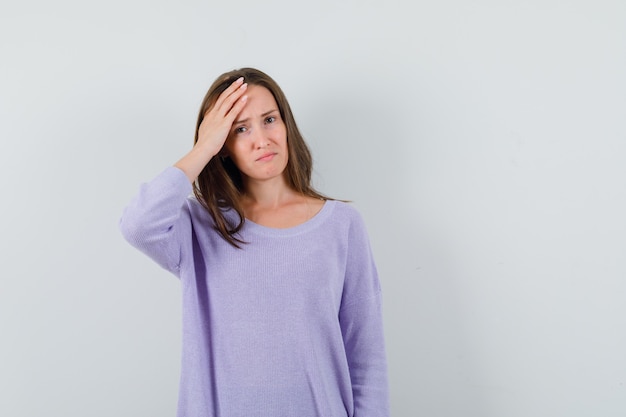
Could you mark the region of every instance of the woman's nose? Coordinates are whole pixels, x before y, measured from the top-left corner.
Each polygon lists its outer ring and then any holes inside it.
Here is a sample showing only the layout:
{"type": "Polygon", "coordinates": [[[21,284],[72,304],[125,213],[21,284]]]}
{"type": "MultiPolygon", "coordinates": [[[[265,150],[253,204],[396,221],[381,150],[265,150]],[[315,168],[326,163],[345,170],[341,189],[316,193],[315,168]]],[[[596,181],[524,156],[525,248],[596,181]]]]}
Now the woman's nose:
{"type": "Polygon", "coordinates": [[[262,128],[256,127],[254,128],[253,128],[251,133],[253,144],[255,149],[260,149],[268,146],[269,145],[269,141],[263,131],[262,128]]]}

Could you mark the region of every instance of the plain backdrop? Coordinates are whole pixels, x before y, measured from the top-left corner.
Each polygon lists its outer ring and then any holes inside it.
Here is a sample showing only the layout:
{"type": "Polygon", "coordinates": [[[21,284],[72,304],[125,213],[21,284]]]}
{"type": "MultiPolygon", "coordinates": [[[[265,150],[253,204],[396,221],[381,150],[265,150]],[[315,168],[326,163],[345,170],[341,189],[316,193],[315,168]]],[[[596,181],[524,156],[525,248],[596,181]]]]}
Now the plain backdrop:
{"type": "Polygon", "coordinates": [[[623,0],[427,1],[241,1],[237,2],[118,0],[3,2],[0,8],[0,182],[2,193],[0,309],[0,415],[15,417],[174,416],[180,365],[181,311],[179,282],[125,242],[118,231],[119,216],[139,187],[190,149],[199,104],[212,80],[224,71],[251,65],[271,74],[284,89],[315,158],[315,184],[328,195],[351,200],[365,217],[382,281],[393,416],[444,417],[623,417],[626,413],[626,4],[623,0]]]}

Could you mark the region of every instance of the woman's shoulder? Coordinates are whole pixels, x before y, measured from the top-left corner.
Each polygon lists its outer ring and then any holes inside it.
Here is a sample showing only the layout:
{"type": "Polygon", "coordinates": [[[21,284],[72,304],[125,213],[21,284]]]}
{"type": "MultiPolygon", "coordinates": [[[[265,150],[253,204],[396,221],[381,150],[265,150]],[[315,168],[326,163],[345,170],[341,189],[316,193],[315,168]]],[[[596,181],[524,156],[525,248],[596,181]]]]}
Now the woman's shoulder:
{"type": "Polygon", "coordinates": [[[325,202],[329,203],[334,206],[333,209],[339,212],[344,213],[350,215],[358,215],[359,213],[358,209],[355,207],[354,203],[350,201],[333,199],[330,199],[325,202]]]}
{"type": "Polygon", "coordinates": [[[326,204],[330,204],[330,208],[332,212],[331,218],[345,222],[357,222],[362,223],[363,219],[361,214],[359,210],[355,207],[354,203],[346,201],[340,200],[327,200],[326,204]]]}

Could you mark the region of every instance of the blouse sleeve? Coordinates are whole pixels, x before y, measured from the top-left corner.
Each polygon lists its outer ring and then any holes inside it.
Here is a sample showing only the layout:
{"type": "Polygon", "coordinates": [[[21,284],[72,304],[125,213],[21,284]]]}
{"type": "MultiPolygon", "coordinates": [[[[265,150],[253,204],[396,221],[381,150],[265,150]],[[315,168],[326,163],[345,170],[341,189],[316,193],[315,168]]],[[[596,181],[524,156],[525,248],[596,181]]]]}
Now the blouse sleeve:
{"type": "Polygon", "coordinates": [[[132,245],[146,254],[164,268],[179,276],[181,257],[181,249],[190,236],[191,232],[191,225],[186,203],[187,198],[192,191],[192,187],[184,173],[179,168],[169,167],[151,181],[141,185],[138,193],[124,210],[119,226],[123,236],[132,245]]]}
{"type": "Polygon", "coordinates": [[[385,353],[380,284],[363,219],[358,214],[350,226],[347,266],[339,317],[350,373],[354,402],[354,417],[389,417],[389,406],[386,355],[385,353]]]}

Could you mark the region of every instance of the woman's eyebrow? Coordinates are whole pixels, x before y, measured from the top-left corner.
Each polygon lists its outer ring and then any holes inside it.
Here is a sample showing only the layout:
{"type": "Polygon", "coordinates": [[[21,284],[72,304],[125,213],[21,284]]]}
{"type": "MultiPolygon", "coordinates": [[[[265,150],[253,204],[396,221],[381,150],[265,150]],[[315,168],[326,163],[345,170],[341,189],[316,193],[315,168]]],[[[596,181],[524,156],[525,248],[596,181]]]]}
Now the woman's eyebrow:
{"type": "MultiPolygon", "coordinates": [[[[264,117],[270,114],[278,111],[278,109],[272,109],[260,115],[260,117],[264,117]]],[[[250,119],[248,118],[244,119],[237,120],[232,124],[237,124],[246,122],[250,119]]]]}

